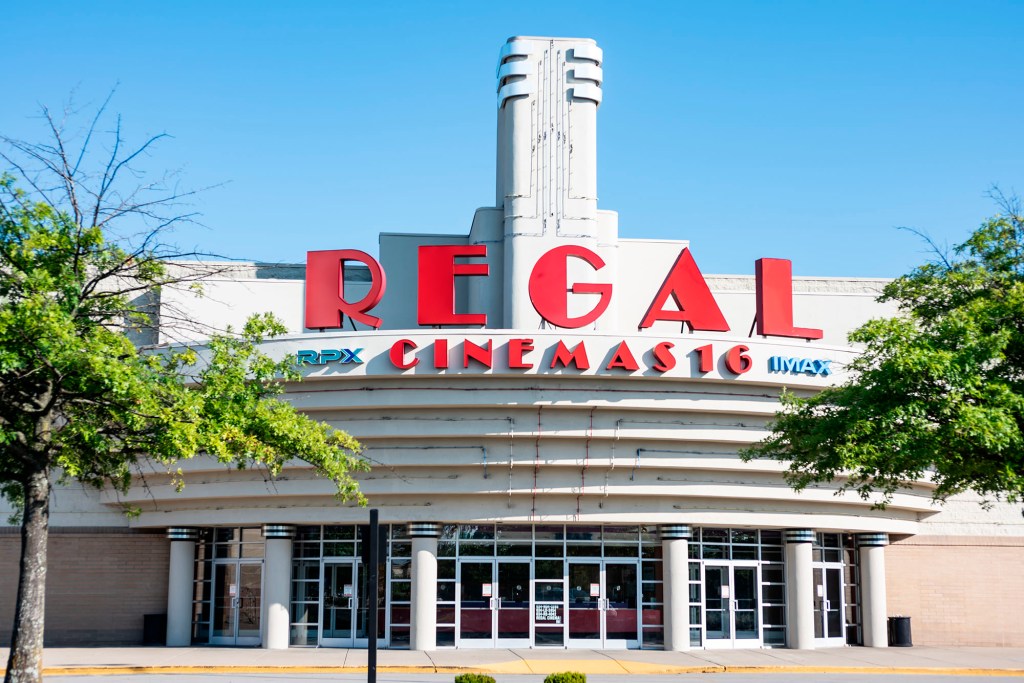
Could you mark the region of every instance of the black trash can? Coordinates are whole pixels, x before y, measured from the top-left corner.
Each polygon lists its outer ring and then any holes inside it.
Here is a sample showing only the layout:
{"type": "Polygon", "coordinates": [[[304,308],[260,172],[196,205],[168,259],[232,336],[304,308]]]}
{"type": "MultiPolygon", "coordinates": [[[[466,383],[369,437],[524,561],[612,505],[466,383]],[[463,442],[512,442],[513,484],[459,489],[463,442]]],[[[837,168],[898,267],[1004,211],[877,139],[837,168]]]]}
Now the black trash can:
{"type": "Polygon", "coordinates": [[[908,616],[896,616],[888,618],[888,645],[894,647],[912,647],[911,622],[911,618],[908,616]]]}
{"type": "Polygon", "coordinates": [[[167,619],[167,614],[144,614],[144,627],[143,644],[148,645],[166,645],[167,619]]]}

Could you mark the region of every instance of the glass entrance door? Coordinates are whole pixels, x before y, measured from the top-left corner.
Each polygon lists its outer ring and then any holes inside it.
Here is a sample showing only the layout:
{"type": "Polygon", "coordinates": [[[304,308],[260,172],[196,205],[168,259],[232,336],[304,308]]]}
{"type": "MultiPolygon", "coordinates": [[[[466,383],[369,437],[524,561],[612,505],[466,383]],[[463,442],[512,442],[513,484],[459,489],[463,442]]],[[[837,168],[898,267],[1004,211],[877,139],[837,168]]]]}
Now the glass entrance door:
{"type": "Polygon", "coordinates": [[[757,564],[735,563],[704,564],[705,601],[704,606],[705,642],[707,648],[724,647],[736,648],[751,647],[760,647],[762,643],[759,614],[760,601],[759,594],[760,590],[759,570],[757,564]]]}
{"type": "Polygon", "coordinates": [[[262,574],[262,562],[229,560],[215,562],[213,566],[213,611],[209,644],[216,645],[245,645],[256,646],[261,644],[262,574]]]}
{"type": "Polygon", "coordinates": [[[324,561],[322,574],[321,605],[322,606],[320,644],[324,646],[337,647],[358,647],[367,645],[366,623],[367,625],[366,609],[361,604],[362,593],[359,580],[359,564],[353,561],[324,561]]]}
{"type": "Polygon", "coordinates": [[[823,646],[845,646],[843,566],[839,564],[824,564],[816,565],[813,570],[814,590],[814,606],[815,644],[823,646]]]}
{"type": "Polygon", "coordinates": [[[530,599],[531,565],[529,561],[498,560],[463,560],[459,562],[459,607],[457,613],[457,647],[530,647],[532,643],[531,632],[531,606],[530,599]]]}
{"type": "Polygon", "coordinates": [[[568,566],[568,646],[588,648],[635,648],[639,646],[638,593],[638,566],[636,562],[603,561],[569,561],[568,566]]]}

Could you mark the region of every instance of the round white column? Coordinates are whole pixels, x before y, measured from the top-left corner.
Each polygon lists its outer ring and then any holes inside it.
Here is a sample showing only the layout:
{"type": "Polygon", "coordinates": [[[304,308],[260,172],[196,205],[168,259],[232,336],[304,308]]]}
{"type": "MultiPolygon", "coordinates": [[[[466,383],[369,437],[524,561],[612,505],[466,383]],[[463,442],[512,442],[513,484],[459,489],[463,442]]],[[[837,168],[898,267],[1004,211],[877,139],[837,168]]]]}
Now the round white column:
{"type": "Polygon", "coordinates": [[[688,543],[691,533],[689,525],[663,525],[660,530],[663,554],[664,622],[664,649],[668,651],[682,651],[690,648],[688,543]]]}
{"type": "Polygon", "coordinates": [[[411,584],[411,610],[410,649],[417,651],[436,649],[437,572],[437,550],[440,525],[431,522],[409,524],[412,549],[411,584]]]}
{"type": "Polygon", "coordinates": [[[267,649],[288,649],[290,640],[290,617],[289,602],[291,583],[293,539],[296,531],[294,525],[266,524],[263,528],[265,543],[263,606],[264,618],[264,632],[263,647],[267,649]]]}
{"type": "Polygon", "coordinates": [[[884,549],[888,541],[886,534],[882,533],[859,534],[857,538],[859,549],[863,629],[863,645],[869,647],[888,647],[886,590],[884,549]]]}
{"type": "Polygon", "coordinates": [[[192,631],[192,608],[194,585],[195,549],[199,530],[191,528],[168,528],[166,537],[171,541],[169,564],[167,602],[167,622],[166,645],[170,647],[190,646],[192,631]]]}
{"type": "Polygon", "coordinates": [[[812,548],[815,535],[813,530],[805,529],[791,529],[785,531],[785,549],[787,600],[787,647],[794,649],[814,649],[814,598],[812,548]]]}

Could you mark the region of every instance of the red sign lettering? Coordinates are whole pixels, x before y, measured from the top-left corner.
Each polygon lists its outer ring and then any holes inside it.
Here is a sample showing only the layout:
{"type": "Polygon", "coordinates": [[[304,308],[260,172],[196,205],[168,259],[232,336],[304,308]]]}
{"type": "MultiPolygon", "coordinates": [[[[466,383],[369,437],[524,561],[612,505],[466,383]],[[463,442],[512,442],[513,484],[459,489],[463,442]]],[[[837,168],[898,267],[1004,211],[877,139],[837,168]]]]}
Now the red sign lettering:
{"type": "Polygon", "coordinates": [[[406,355],[408,351],[417,348],[417,345],[412,341],[408,339],[400,339],[391,346],[389,353],[390,360],[394,366],[402,370],[409,369],[415,366],[419,363],[419,359],[415,357],[406,361],[406,355]]]}
{"type": "Polygon", "coordinates": [[[433,245],[419,247],[418,293],[418,325],[487,325],[487,314],[455,313],[455,276],[487,275],[489,271],[487,263],[456,263],[456,257],[486,257],[486,245],[433,245]]]}
{"type": "Polygon", "coordinates": [[[338,328],[342,326],[344,315],[348,315],[351,319],[374,328],[379,328],[382,322],[380,318],[365,313],[379,303],[385,292],[386,280],[382,268],[374,258],[359,250],[328,250],[307,252],[305,304],[305,325],[306,329],[338,328]],[[353,303],[346,301],[344,291],[344,265],[345,261],[357,261],[367,266],[371,277],[370,290],[362,300],[353,303]]]}
{"type": "Polygon", "coordinates": [[[596,270],[603,268],[606,264],[596,253],[584,247],[576,245],[563,245],[555,248],[545,253],[536,263],[531,273],[529,281],[529,295],[535,309],[543,318],[554,325],[565,328],[580,328],[597,320],[606,310],[610,302],[613,285],[605,283],[575,283],[568,287],[567,262],[569,257],[577,258],[585,262],[596,270]],[[600,298],[596,305],[586,314],[570,318],[568,314],[567,291],[577,294],[598,294],[600,298]]]}
{"type": "Polygon", "coordinates": [[[509,368],[516,369],[528,369],[533,367],[533,364],[525,361],[523,357],[526,353],[534,350],[533,339],[510,339],[508,344],[509,368]]]}
{"type": "Polygon", "coordinates": [[[619,368],[631,371],[637,371],[639,366],[628,346],[624,339],[618,346],[606,368],[608,370],[619,368]]]}
{"type": "Polygon", "coordinates": [[[763,258],[755,262],[756,309],[757,331],[759,335],[801,338],[810,340],[823,338],[822,329],[795,327],[793,321],[792,266],[791,261],[785,259],[763,258]]]}
{"type": "Polygon", "coordinates": [[[585,370],[589,369],[589,361],[587,357],[585,346],[582,341],[570,352],[563,341],[559,340],[557,344],[550,364],[550,368],[554,369],[558,363],[567,368],[570,362],[574,364],[578,370],[585,370]]]}
{"type": "Polygon", "coordinates": [[[693,331],[729,331],[729,327],[708,286],[687,247],[680,254],[650,306],[638,329],[650,328],[657,320],[677,321],[688,324],[693,331]],[[679,310],[665,310],[664,307],[671,295],[679,310]]]}

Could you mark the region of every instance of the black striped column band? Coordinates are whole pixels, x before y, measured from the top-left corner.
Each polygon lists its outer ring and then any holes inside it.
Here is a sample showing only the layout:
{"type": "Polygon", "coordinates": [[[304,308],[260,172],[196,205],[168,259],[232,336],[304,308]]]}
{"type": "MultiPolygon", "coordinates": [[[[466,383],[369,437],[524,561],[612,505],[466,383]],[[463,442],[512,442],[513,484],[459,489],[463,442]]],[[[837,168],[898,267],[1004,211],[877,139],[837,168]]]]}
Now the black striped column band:
{"type": "Polygon", "coordinates": [[[863,547],[880,547],[888,545],[888,541],[887,534],[883,533],[863,533],[856,536],[858,546],[863,547]]]}
{"type": "Polygon", "coordinates": [[[660,536],[662,540],[670,540],[691,539],[691,529],[689,525],[677,524],[672,525],[662,525],[659,530],[660,536]]]}
{"type": "Polygon", "coordinates": [[[801,543],[813,543],[815,540],[815,532],[810,529],[787,529],[784,533],[785,542],[790,544],[801,543]]]}
{"type": "Polygon", "coordinates": [[[263,527],[263,537],[269,539],[293,539],[296,534],[296,527],[293,525],[279,524],[265,524],[263,527]]]}
{"type": "Polygon", "coordinates": [[[411,538],[438,538],[441,534],[441,524],[432,522],[417,522],[408,524],[408,533],[411,538]]]}
{"type": "Polygon", "coordinates": [[[197,541],[199,536],[199,530],[195,528],[173,527],[166,530],[166,537],[172,541],[197,541]]]}

